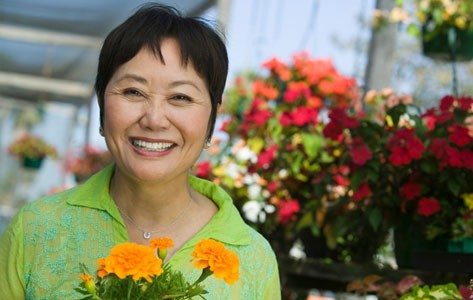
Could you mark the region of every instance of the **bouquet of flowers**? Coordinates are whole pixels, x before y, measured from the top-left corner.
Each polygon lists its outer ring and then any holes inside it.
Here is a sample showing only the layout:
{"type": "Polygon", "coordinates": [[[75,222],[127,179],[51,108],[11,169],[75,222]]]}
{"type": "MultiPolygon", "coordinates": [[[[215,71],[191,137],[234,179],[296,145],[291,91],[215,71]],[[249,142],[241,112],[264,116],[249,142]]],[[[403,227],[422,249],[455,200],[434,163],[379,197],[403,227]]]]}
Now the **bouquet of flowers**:
{"type": "Polygon", "coordinates": [[[192,255],[192,260],[195,267],[203,270],[201,276],[191,284],[186,281],[182,273],[174,270],[168,265],[163,262],[167,254],[167,249],[173,247],[173,241],[168,238],[158,238],[150,240],[150,246],[141,245],[133,243],[122,243],[112,248],[109,257],[98,259],[97,279],[93,278],[85,266],[81,264],[82,273],[80,277],[82,281],[76,291],[85,296],[81,299],[110,300],[125,299],[129,300],[144,299],[151,300],[174,299],[191,299],[198,296],[204,299],[206,292],[202,283],[207,277],[213,275],[217,278],[223,279],[226,283],[231,284],[237,281],[239,276],[239,258],[233,251],[226,249],[222,243],[212,240],[203,240],[196,245],[192,255]]]}

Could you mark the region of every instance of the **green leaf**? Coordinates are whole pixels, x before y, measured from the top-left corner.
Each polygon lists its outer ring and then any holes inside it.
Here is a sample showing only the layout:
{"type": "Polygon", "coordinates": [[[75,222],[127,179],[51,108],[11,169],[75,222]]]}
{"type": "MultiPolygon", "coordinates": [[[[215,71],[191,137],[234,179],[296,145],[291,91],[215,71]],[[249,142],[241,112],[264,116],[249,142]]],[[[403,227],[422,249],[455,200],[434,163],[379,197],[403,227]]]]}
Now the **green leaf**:
{"type": "Polygon", "coordinates": [[[298,222],[296,227],[296,231],[299,231],[310,226],[313,222],[313,218],[312,213],[310,210],[309,212],[307,212],[302,216],[298,222]]]}
{"type": "Polygon", "coordinates": [[[382,213],[380,209],[378,208],[376,208],[369,212],[369,221],[371,226],[376,230],[378,229],[381,223],[382,219],[382,213]]]}
{"type": "Polygon", "coordinates": [[[447,183],[449,190],[456,196],[458,196],[461,190],[461,188],[460,184],[458,184],[456,180],[452,179],[454,180],[449,180],[447,183]]]}
{"type": "Polygon", "coordinates": [[[436,163],[431,163],[423,161],[422,161],[420,166],[422,171],[423,171],[428,174],[434,174],[436,172],[437,168],[435,164],[436,163]]]}
{"type": "Polygon", "coordinates": [[[359,172],[354,172],[350,179],[350,186],[355,189],[364,181],[366,176],[365,177],[365,172],[361,170],[357,171],[359,172]]]}
{"type": "Polygon", "coordinates": [[[322,138],[320,135],[311,134],[305,133],[301,134],[304,150],[307,154],[309,158],[313,159],[317,156],[323,143],[322,138]]]}
{"type": "Polygon", "coordinates": [[[420,36],[421,32],[419,28],[415,24],[411,24],[407,27],[407,31],[410,35],[415,36],[420,36]]]}

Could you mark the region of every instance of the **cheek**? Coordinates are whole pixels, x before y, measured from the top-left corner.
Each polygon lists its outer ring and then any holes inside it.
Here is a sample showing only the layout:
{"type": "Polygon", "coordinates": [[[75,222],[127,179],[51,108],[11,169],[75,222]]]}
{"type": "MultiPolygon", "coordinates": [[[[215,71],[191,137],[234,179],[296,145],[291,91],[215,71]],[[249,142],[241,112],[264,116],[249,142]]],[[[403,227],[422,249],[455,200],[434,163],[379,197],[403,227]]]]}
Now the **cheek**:
{"type": "Polygon", "coordinates": [[[132,107],[130,104],[123,101],[119,101],[119,99],[115,99],[111,97],[105,100],[104,105],[104,115],[103,119],[104,123],[104,127],[108,125],[112,129],[118,126],[118,127],[122,124],[126,124],[132,121],[136,116],[138,111],[139,111],[136,107],[132,107]]]}

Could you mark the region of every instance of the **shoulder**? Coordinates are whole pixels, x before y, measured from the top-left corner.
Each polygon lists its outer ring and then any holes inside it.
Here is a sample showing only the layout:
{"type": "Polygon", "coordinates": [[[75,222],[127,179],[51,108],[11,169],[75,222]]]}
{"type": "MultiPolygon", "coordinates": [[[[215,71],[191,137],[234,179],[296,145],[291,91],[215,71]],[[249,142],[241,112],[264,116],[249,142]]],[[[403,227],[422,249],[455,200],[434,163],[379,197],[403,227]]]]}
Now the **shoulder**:
{"type": "Polygon", "coordinates": [[[34,217],[35,219],[43,215],[50,215],[56,211],[64,209],[67,205],[67,201],[70,197],[76,193],[78,187],[73,187],[73,188],[54,194],[45,196],[39,199],[27,204],[20,210],[19,214],[25,217],[34,217]]]}

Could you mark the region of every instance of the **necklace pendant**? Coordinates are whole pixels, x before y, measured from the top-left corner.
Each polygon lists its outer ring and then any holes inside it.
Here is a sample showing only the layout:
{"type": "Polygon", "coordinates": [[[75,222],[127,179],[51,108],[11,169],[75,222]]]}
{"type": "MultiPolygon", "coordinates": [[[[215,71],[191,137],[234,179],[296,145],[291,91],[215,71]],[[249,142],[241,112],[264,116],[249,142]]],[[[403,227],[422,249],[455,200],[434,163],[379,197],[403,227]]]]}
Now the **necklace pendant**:
{"type": "Polygon", "coordinates": [[[144,234],[143,235],[144,239],[148,240],[148,238],[149,240],[151,236],[151,232],[146,231],[142,233],[144,234]]]}

